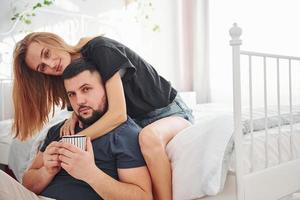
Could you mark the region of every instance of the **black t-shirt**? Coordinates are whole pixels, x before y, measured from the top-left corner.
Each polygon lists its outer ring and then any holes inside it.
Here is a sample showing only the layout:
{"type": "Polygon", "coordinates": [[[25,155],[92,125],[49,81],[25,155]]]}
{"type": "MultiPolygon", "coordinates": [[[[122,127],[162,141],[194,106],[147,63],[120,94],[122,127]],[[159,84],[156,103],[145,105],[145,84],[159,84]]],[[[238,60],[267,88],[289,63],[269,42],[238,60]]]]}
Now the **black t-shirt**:
{"type": "Polygon", "coordinates": [[[121,69],[125,69],[125,73],[122,79],[123,86],[126,100],[127,112],[128,115],[133,118],[141,117],[146,114],[156,109],[164,107],[171,103],[174,99],[177,93],[177,92],[171,85],[171,84],[158,74],[154,68],[133,51],[119,42],[105,37],[99,36],[89,41],[81,50],[81,55],[95,64],[101,75],[104,81],[108,80],[117,72],[121,69]]]}
{"type": "MultiPolygon", "coordinates": [[[[112,131],[92,141],[92,142],[96,165],[104,172],[118,181],[117,168],[131,168],[145,166],[145,162],[141,153],[138,141],[138,136],[140,129],[129,116],[128,120],[112,131]]],[[[88,184],[71,176],[63,169],[61,170],[41,193],[41,195],[59,200],[94,200],[102,199],[88,184]]],[[[51,128],[48,133],[43,146],[40,151],[44,152],[47,146],[53,141],[60,141],[59,131],[63,123],[59,123],[51,128]]],[[[78,132],[81,130],[77,124],[75,131],[78,132]]]]}

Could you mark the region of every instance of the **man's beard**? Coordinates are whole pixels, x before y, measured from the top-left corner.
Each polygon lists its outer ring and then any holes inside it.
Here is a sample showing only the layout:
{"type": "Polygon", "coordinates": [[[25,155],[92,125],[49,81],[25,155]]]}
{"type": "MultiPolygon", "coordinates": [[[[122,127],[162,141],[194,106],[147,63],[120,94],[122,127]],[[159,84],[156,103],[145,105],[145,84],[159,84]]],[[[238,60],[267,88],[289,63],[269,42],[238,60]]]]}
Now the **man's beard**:
{"type": "Polygon", "coordinates": [[[78,117],[79,119],[82,123],[84,127],[87,127],[91,125],[99,119],[105,114],[105,111],[101,112],[102,111],[98,111],[91,109],[93,110],[92,115],[92,116],[87,118],[83,118],[83,117],[79,115],[78,117]]]}

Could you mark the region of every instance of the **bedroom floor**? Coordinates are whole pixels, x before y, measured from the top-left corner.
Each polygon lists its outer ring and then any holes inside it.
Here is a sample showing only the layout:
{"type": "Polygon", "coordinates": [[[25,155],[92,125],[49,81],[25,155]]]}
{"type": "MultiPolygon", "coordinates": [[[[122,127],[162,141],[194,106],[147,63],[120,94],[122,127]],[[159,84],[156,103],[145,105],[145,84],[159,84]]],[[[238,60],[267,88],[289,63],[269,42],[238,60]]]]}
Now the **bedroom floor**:
{"type": "MultiPolygon", "coordinates": [[[[233,175],[228,175],[225,186],[223,192],[215,196],[209,196],[198,199],[199,200],[236,200],[236,197],[235,192],[236,194],[235,185],[235,176],[233,175]]],[[[299,193],[295,193],[292,195],[285,197],[284,197],[278,200],[300,200],[300,190],[299,193]]]]}

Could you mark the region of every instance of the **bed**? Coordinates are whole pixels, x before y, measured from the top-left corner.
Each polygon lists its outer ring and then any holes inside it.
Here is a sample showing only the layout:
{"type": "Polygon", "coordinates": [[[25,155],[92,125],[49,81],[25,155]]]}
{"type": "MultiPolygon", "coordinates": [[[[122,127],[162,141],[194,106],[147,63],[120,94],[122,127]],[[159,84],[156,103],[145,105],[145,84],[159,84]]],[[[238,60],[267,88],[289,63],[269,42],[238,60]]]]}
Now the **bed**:
{"type": "MultiPolygon", "coordinates": [[[[292,102],[295,95],[292,91],[295,87],[292,83],[292,68],[300,66],[295,63],[299,62],[300,58],[289,56],[276,55],[254,52],[244,51],[240,50],[241,40],[240,41],[241,29],[235,24],[230,30],[231,39],[230,43],[233,49],[233,69],[234,121],[235,129],[234,133],[236,162],[237,199],[241,200],[254,199],[258,200],[263,199],[270,199],[291,198],[289,195],[294,193],[300,189],[300,160],[295,147],[298,140],[295,139],[296,131],[296,127],[294,127],[295,119],[293,107],[298,102],[292,102]],[[261,57],[263,60],[263,66],[264,82],[263,86],[264,90],[265,128],[265,137],[264,141],[265,147],[265,168],[261,170],[257,171],[252,170],[247,174],[244,169],[243,158],[246,152],[242,142],[246,140],[242,130],[241,109],[241,100],[240,57],[245,55],[249,61],[249,89],[250,121],[252,121],[252,115],[251,115],[253,108],[252,96],[253,92],[252,83],[252,75],[251,71],[252,67],[252,57],[261,57]],[[277,98],[277,105],[278,125],[277,127],[279,136],[278,139],[278,154],[279,162],[274,166],[271,165],[269,161],[269,143],[268,110],[267,85],[268,81],[267,76],[267,59],[269,58],[276,61],[277,79],[277,98]],[[289,136],[288,148],[291,154],[286,162],[283,158],[283,152],[281,142],[282,128],[281,109],[280,86],[282,82],[280,78],[280,60],[287,60],[288,64],[288,93],[290,121],[288,124],[289,128],[288,132],[289,136]]],[[[253,152],[254,150],[253,123],[251,123],[251,164],[256,159],[253,152]]]]}
{"type": "MultiPolygon", "coordinates": [[[[173,194],[174,200],[196,199],[209,200],[274,200],[278,199],[282,200],[299,199],[297,192],[300,188],[300,107],[292,99],[292,82],[288,79],[289,91],[287,104],[282,104],[279,97],[275,103],[269,106],[264,84],[263,107],[254,107],[251,98],[255,92],[251,86],[251,69],[253,57],[263,57],[263,69],[267,68],[265,59],[271,58],[278,62],[277,73],[280,65],[280,60],[287,60],[291,69],[293,62],[300,60],[300,58],[295,57],[275,55],[244,51],[240,51],[241,39],[240,41],[241,29],[235,24],[230,31],[232,39],[230,43],[233,49],[233,94],[234,100],[232,105],[214,104],[195,104],[195,93],[182,93],[183,100],[191,107],[196,118],[196,124],[180,132],[168,145],[166,149],[172,165],[173,185],[173,194]],[[242,108],[241,87],[241,56],[248,58],[249,78],[249,98],[246,106],[242,108]]],[[[8,164],[15,174],[18,180],[21,181],[23,171],[27,168],[43,140],[49,127],[69,116],[68,111],[62,110],[57,113],[36,137],[24,142],[9,138],[11,121],[8,116],[0,122],[0,141],[6,141],[6,150],[9,146],[9,152],[1,151],[1,157],[7,158],[4,164],[8,164]]],[[[276,87],[280,88],[280,82],[278,78],[276,87]]],[[[265,85],[268,79],[263,79],[265,85]]],[[[3,98],[9,94],[2,94],[3,98]]],[[[278,94],[281,89],[277,89],[278,94]]]]}
{"type": "Polygon", "coordinates": [[[235,199],[242,200],[284,200],[299,199],[300,181],[300,171],[299,146],[300,142],[299,99],[299,83],[294,81],[298,78],[294,69],[300,67],[299,57],[277,55],[240,50],[241,40],[241,29],[235,24],[230,30],[232,51],[233,75],[233,107],[226,105],[197,105],[194,109],[197,122],[194,126],[184,130],[169,143],[167,149],[172,163],[173,175],[173,189],[174,199],[231,200],[235,199]],[[258,88],[253,86],[254,75],[259,76],[253,73],[255,67],[260,68],[262,81],[258,88]],[[258,106],[253,97],[258,94],[258,90],[262,91],[260,95],[262,104],[258,106]],[[268,77],[270,63],[274,63],[270,70],[276,73],[273,79],[268,77]],[[283,68],[287,69],[286,77],[282,78],[283,68]],[[248,83],[244,86],[242,78],[246,78],[248,83]],[[272,82],[273,92],[267,86],[272,82]],[[286,85],[287,89],[282,92],[282,85],[286,85]],[[249,72],[245,77],[243,70],[249,72]],[[247,92],[247,99],[242,95],[247,92]]]}

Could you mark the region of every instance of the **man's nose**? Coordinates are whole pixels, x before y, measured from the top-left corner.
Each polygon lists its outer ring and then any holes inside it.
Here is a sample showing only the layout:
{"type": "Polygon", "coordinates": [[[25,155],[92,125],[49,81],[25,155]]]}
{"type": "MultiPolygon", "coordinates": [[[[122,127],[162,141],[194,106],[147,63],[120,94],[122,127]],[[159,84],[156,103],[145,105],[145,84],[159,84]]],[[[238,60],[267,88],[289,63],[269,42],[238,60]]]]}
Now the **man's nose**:
{"type": "Polygon", "coordinates": [[[86,103],[86,99],[84,95],[78,94],[77,95],[77,104],[80,105],[84,105],[86,103]]]}

